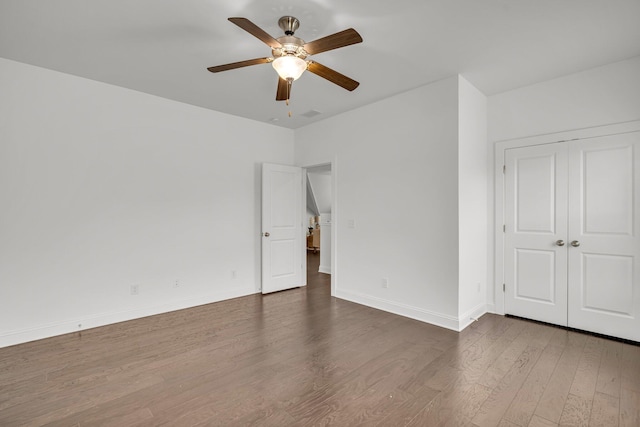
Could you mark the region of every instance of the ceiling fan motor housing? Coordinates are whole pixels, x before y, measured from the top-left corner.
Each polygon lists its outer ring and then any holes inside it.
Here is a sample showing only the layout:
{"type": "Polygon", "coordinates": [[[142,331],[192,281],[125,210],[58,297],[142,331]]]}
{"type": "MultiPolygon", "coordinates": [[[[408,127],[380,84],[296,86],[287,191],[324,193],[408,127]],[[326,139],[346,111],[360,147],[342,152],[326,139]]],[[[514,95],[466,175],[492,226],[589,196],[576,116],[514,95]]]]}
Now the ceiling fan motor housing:
{"type": "Polygon", "coordinates": [[[285,35],[276,39],[282,46],[279,48],[272,49],[272,53],[275,58],[283,56],[295,56],[304,60],[309,54],[303,48],[305,41],[299,38],[294,36],[295,31],[299,28],[300,23],[298,19],[292,16],[284,16],[279,19],[278,24],[280,28],[284,31],[285,35]]]}
{"type": "Polygon", "coordinates": [[[308,55],[308,54],[303,47],[305,43],[302,39],[292,36],[283,36],[276,39],[282,46],[281,47],[272,49],[272,53],[274,57],[286,56],[289,55],[298,57],[304,60],[308,55]]]}

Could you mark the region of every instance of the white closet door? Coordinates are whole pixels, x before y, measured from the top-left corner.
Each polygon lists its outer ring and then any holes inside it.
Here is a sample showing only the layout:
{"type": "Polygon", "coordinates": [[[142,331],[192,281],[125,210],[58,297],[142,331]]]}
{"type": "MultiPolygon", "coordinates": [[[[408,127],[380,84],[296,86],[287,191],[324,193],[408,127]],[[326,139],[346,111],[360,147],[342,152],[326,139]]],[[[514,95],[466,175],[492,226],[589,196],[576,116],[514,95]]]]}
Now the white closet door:
{"type": "Polygon", "coordinates": [[[567,325],[567,252],[566,247],[567,225],[567,146],[563,144],[551,144],[505,150],[506,165],[505,178],[505,309],[506,313],[541,321],[563,325],[567,325]]]}
{"type": "Polygon", "coordinates": [[[640,132],[624,134],[570,142],[569,155],[569,227],[567,251],[569,271],[568,326],[632,340],[640,342],[640,132]]]}

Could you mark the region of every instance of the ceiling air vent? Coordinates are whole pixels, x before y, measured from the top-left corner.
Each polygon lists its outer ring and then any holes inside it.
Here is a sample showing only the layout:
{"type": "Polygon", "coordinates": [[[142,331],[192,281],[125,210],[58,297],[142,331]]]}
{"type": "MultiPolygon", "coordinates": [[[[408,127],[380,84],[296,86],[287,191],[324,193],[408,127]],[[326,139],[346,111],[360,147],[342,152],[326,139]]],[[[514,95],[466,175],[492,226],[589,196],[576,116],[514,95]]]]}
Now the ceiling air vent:
{"type": "Polygon", "coordinates": [[[307,112],[302,114],[302,116],[304,116],[308,118],[311,118],[318,115],[322,114],[322,112],[315,110],[312,109],[307,112]]]}

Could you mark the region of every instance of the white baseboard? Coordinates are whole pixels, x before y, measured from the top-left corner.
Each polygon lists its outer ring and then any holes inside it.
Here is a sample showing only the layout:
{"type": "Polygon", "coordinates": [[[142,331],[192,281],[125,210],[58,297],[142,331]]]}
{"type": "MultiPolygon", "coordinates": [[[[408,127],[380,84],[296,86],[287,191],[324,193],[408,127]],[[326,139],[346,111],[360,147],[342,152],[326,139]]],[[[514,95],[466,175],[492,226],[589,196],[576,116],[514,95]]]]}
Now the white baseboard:
{"type": "Polygon", "coordinates": [[[327,274],[331,274],[331,268],[330,266],[326,266],[320,265],[318,271],[321,273],[327,274]]]}
{"type": "Polygon", "coordinates": [[[434,312],[420,308],[374,297],[354,292],[337,289],[335,296],[339,298],[385,311],[431,324],[459,332],[464,329],[487,312],[487,308],[485,304],[480,304],[460,316],[459,318],[441,313],[434,312]]]}
{"type": "Polygon", "coordinates": [[[485,303],[478,305],[470,310],[464,313],[459,316],[459,331],[461,331],[478,319],[488,311],[485,303]]]}
{"type": "MultiPolygon", "coordinates": [[[[0,334],[0,348],[6,347],[40,339],[81,331],[107,325],[207,304],[257,293],[253,287],[244,289],[232,289],[208,295],[173,301],[164,304],[117,312],[104,313],[26,329],[4,332],[0,334]]],[[[474,321],[470,318],[478,319],[486,312],[493,312],[491,306],[479,305],[458,318],[412,306],[378,298],[354,292],[337,289],[335,296],[342,299],[424,322],[459,332],[474,321]]]]}
{"type": "Polygon", "coordinates": [[[459,322],[457,318],[445,314],[429,311],[424,309],[374,297],[355,292],[336,289],[335,296],[339,298],[406,317],[421,321],[455,331],[459,331],[459,322]]]}
{"type": "Polygon", "coordinates": [[[158,305],[138,308],[117,312],[102,313],[97,315],[90,316],[19,330],[9,331],[0,333],[0,348],[65,334],[76,332],[116,323],[169,312],[217,302],[256,293],[255,287],[240,289],[231,289],[213,294],[195,297],[173,301],[158,305]]]}

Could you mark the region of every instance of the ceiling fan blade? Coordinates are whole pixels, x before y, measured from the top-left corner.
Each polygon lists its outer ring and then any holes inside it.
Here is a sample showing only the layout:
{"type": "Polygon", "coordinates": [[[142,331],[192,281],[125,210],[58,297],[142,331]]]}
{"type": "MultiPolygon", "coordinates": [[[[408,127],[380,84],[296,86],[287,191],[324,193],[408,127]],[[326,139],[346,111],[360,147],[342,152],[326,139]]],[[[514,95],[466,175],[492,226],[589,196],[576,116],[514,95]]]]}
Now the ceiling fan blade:
{"type": "Polygon", "coordinates": [[[259,58],[248,60],[231,63],[217,66],[207,67],[208,71],[215,73],[228,70],[245,67],[248,66],[261,64],[270,62],[272,58],[268,58],[259,58]]]}
{"type": "Polygon", "coordinates": [[[363,40],[359,33],[352,28],[345,30],[307,43],[303,46],[306,52],[312,55],[338,48],[362,42],[363,40]]]}
{"type": "Polygon", "coordinates": [[[273,49],[282,47],[281,43],[274,38],[259,27],[249,20],[245,18],[237,17],[232,17],[227,19],[228,20],[246,31],[262,41],[273,49]]]}
{"type": "Polygon", "coordinates": [[[291,86],[285,79],[279,78],[278,81],[276,97],[276,101],[283,101],[288,100],[290,96],[291,86]]]}
{"type": "Polygon", "coordinates": [[[309,61],[307,70],[315,74],[328,80],[333,83],[342,87],[347,90],[352,91],[359,86],[359,82],[356,81],[332,69],[325,66],[314,61],[309,61]]]}

